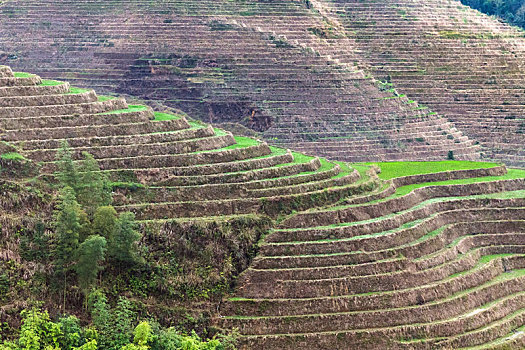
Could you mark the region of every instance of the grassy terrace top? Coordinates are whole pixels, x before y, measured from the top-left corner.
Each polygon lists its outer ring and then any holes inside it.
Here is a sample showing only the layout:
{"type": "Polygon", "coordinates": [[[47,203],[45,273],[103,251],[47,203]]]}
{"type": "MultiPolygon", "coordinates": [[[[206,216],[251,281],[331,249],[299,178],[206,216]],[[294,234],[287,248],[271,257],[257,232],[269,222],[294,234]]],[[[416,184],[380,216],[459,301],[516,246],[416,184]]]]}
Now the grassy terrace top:
{"type": "Polygon", "coordinates": [[[388,180],[394,178],[413,175],[426,174],[449,171],[462,170],[489,168],[495,167],[501,164],[497,163],[466,161],[438,161],[434,162],[397,162],[363,163],[366,165],[376,165],[382,170],[378,177],[384,180],[388,180]]]}

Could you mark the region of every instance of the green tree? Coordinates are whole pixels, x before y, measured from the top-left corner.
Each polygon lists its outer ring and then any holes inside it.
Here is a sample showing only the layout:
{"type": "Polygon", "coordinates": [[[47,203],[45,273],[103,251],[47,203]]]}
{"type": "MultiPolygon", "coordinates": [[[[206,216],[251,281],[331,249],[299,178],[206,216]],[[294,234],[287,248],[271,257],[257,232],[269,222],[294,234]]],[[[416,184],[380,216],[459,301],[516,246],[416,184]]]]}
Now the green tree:
{"type": "Polygon", "coordinates": [[[133,328],[132,327],[132,321],[136,314],[131,310],[131,305],[130,301],[125,298],[120,297],[114,310],[112,313],[112,320],[111,345],[112,345],[111,349],[116,350],[120,350],[124,346],[129,343],[133,328]]]}
{"type": "MultiPolygon", "coordinates": [[[[231,350],[235,349],[234,343],[235,341],[228,336],[224,336],[225,343],[215,337],[206,341],[201,339],[193,330],[191,335],[183,335],[179,333],[173,328],[169,328],[167,329],[162,329],[157,331],[152,343],[151,349],[156,350],[231,350]]],[[[128,350],[135,350],[135,348],[125,349],[128,350]]]]}
{"type": "Polygon", "coordinates": [[[78,214],[80,226],[79,235],[79,241],[80,243],[84,242],[87,238],[89,236],[92,234],[92,225],[86,212],[85,211],[81,209],[78,214]]]}
{"type": "Polygon", "coordinates": [[[135,263],[139,261],[138,246],[138,242],[141,238],[141,234],[136,229],[135,215],[130,212],[125,212],[120,214],[119,218],[116,224],[113,239],[113,243],[110,247],[110,255],[116,260],[123,263],[135,263]]]}
{"type": "Polygon", "coordinates": [[[108,247],[112,247],[114,240],[114,234],[117,224],[118,219],[116,210],[111,206],[104,206],[97,208],[93,218],[92,229],[92,234],[97,234],[105,238],[108,244],[108,247]]]}
{"type": "Polygon", "coordinates": [[[98,235],[91,235],[79,247],[78,252],[77,250],[78,261],[75,266],[75,270],[77,273],[80,287],[86,296],[96,281],[99,271],[103,268],[99,265],[104,261],[107,243],[105,238],[98,235]]]}
{"type": "Polygon", "coordinates": [[[134,343],[125,345],[121,350],[147,350],[151,347],[148,345],[153,339],[152,329],[149,323],[144,321],[139,323],[133,332],[134,336],[134,343]]]}
{"type": "Polygon", "coordinates": [[[58,323],[60,328],[62,332],[62,336],[60,340],[60,349],[71,349],[77,347],[81,345],[82,337],[83,332],[79,322],[78,318],[74,316],[61,317],[58,323]]]}
{"type": "Polygon", "coordinates": [[[108,328],[111,316],[110,311],[105,294],[99,290],[93,290],[88,297],[88,304],[90,308],[93,324],[97,330],[101,332],[108,328]]]}
{"type": "Polygon", "coordinates": [[[18,342],[19,349],[24,350],[48,350],[59,349],[59,339],[63,336],[59,326],[51,321],[48,312],[35,308],[29,310],[23,310],[21,314],[23,318],[23,323],[21,328],[20,335],[18,342]]]}
{"type": "Polygon", "coordinates": [[[77,198],[79,202],[90,216],[93,215],[98,207],[110,205],[111,201],[111,191],[107,177],[100,170],[98,163],[90,153],[86,152],[82,152],[84,158],[78,171],[79,184],[77,188],[77,198]]]}
{"type": "Polygon", "coordinates": [[[145,321],[144,321],[140,323],[139,323],[135,329],[134,332],[134,343],[138,345],[140,347],[144,347],[145,349],[149,349],[148,343],[152,341],[153,337],[152,333],[152,329],[149,323],[145,321]]]}
{"type": "Polygon", "coordinates": [[[96,340],[92,339],[81,346],[72,348],[72,350],[96,350],[98,349],[97,342],[96,340]]]}
{"type": "Polygon", "coordinates": [[[99,291],[93,291],[88,297],[93,323],[99,334],[98,344],[100,349],[109,350],[121,350],[122,347],[130,343],[130,339],[132,334],[132,321],[136,315],[131,309],[131,303],[126,299],[121,297],[118,302],[116,307],[112,310],[109,306],[105,295],[99,291]]]}
{"type": "Polygon", "coordinates": [[[60,193],[60,201],[56,217],[56,231],[57,241],[55,251],[55,265],[59,271],[64,271],[71,267],[73,256],[79,244],[79,232],[81,228],[80,221],[80,217],[81,209],[75,197],[74,190],[70,187],[64,187],[60,193]]]}
{"type": "Polygon", "coordinates": [[[74,192],[71,187],[67,186],[61,190],[59,204],[55,222],[56,226],[56,242],[54,251],[55,255],[54,265],[57,276],[63,279],[64,287],[63,295],[65,308],[65,303],[68,273],[72,268],[74,261],[74,257],[79,245],[79,233],[81,229],[79,216],[81,212],[80,207],[76,200],[74,192]]]}
{"type": "Polygon", "coordinates": [[[63,187],[68,186],[76,192],[78,188],[79,182],[79,176],[77,167],[73,160],[72,151],[67,141],[63,141],[60,148],[57,153],[57,157],[56,157],[58,169],[55,174],[63,187]]]}
{"type": "Polygon", "coordinates": [[[83,329],[80,327],[78,319],[74,316],[63,317],[56,323],[51,321],[47,311],[42,311],[38,308],[34,308],[29,310],[23,310],[21,313],[23,319],[19,337],[17,340],[0,344],[0,350],[97,350],[96,333],[89,328],[83,329]]]}
{"type": "Polygon", "coordinates": [[[82,328],[77,317],[75,316],[66,316],[59,319],[58,324],[62,333],[62,336],[59,341],[60,349],[67,350],[97,350],[97,340],[96,342],[97,335],[96,331],[91,328],[82,328]]]}

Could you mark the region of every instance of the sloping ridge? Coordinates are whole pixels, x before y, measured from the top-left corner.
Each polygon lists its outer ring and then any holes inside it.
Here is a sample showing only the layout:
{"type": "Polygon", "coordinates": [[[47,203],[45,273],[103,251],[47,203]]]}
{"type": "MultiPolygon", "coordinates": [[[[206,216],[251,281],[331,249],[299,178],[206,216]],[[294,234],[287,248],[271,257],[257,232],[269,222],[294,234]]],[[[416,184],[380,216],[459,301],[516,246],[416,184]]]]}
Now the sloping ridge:
{"type": "Polygon", "coordinates": [[[157,3],[143,0],[121,1],[14,1],[4,4],[0,9],[0,36],[5,60],[18,69],[33,70],[45,77],[63,78],[81,86],[123,92],[165,102],[203,120],[211,122],[237,122],[258,130],[268,142],[335,159],[350,161],[389,160],[441,160],[451,156],[461,159],[480,159],[480,152],[476,140],[465,137],[452,123],[394,89],[385,82],[378,82],[362,70],[366,65],[357,52],[358,46],[345,30],[316,8],[318,1],[168,1],[157,3]]]}
{"type": "Polygon", "coordinates": [[[472,139],[479,141],[483,148],[484,157],[518,166],[525,167],[525,150],[524,146],[525,120],[524,116],[525,78],[523,71],[523,62],[525,55],[525,33],[519,28],[510,26],[470,8],[455,0],[350,1],[334,0],[311,1],[322,9],[326,16],[335,20],[345,28],[345,33],[354,40],[360,59],[368,63],[369,70],[376,78],[392,82],[394,86],[411,98],[427,106],[453,123],[456,128],[472,139]]]}
{"type": "Polygon", "coordinates": [[[118,211],[134,211],[139,221],[240,215],[255,213],[276,216],[286,207],[288,211],[304,209],[324,203],[334,202],[354,191],[361,192],[378,185],[373,178],[362,178],[358,172],[343,163],[336,163],[284,149],[268,146],[265,142],[245,137],[239,137],[201,122],[187,120],[184,115],[156,112],[144,105],[128,105],[124,99],[108,96],[99,96],[92,90],[73,88],[67,83],[51,80],[42,80],[37,74],[15,73],[7,66],[0,66],[0,140],[6,142],[34,164],[41,174],[52,174],[56,169],[56,154],[64,142],[68,143],[75,159],[81,159],[83,151],[91,153],[111,180],[122,185],[115,188],[114,203],[118,211]]]}

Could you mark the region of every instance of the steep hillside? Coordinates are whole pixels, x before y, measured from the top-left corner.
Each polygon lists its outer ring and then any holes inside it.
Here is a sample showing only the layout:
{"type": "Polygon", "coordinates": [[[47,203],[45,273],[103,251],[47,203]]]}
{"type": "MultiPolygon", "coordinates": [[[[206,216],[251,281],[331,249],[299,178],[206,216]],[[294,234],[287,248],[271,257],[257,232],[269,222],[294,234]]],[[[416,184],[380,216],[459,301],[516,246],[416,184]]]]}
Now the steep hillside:
{"type": "Polygon", "coordinates": [[[377,78],[390,81],[400,91],[444,116],[469,137],[480,142],[483,147],[484,156],[519,166],[525,166],[524,132],[525,124],[524,112],[525,78],[523,71],[523,60],[525,53],[525,42],[523,30],[505,24],[463,5],[458,1],[419,1],[415,0],[397,1],[319,1],[329,17],[339,21],[355,41],[361,58],[370,64],[370,70],[377,78]]]}
{"type": "Polygon", "coordinates": [[[30,69],[43,76],[63,78],[83,86],[127,93],[165,102],[207,122],[237,122],[261,132],[266,141],[325,156],[348,161],[387,160],[442,160],[452,155],[459,159],[480,159],[479,145],[461,133],[447,120],[407,97],[386,82],[379,82],[362,70],[366,65],[359,56],[359,46],[340,24],[333,21],[317,8],[317,1],[171,1],[155,2],[139,0],[125,1],[24,1],[8,1],[0,7],[0,35],[4,60],[18,69],[30,69]]]}
{"type": "Polygon", "coordinates": [[[153,317],[163,325],[209,332],[239,328],[239,347],[248,349],[349,348],[429,349],[434,348],[521,348],[524,343],[524,243],[525,171],[494,163],[463,161],[360,163],[333,162],[269,145],[253,138],[241,137],[190,119],[181,113],[154,111],[145,105],[128,105],[124,99],[97,95],[93,90],[74,88],[68,84],[26,73],[13,73],[8,66],[0,66],[0,225],[0,314],[2,339],[12,337],[19,325],[19,311],[43,302],[53,315],[76,314],[88,323],[82,290],[74,283],[58,287],[53,278],[56,231],[51,218],[55,206],[57,154],[66,140],[77,164],[88,151],[111,180],[113,203],[118,212],[133,211],[140,225],[142,263],[122,271],[119,266],[107,266],[95,283],[112,297],[126,296],[143,319],[153,317]],[[226,296],[235,288],[235,296],[226,296]]]}
{"type": "Polygon", "coordinates": [[[447,163],[379,163],[383,187],[366,195],[349,197],[337,205],[303,212],[289,217],[267,236],[253,265],[242,275],[237,292],[222,309],[219,323],[226,327],[238,327],[241,333],[242,349],[486,349],[522,349],[525,344],[525,301],[524,297],[525,279],[525,170],[508,170],[495,164],[465,164],[451,162],[447,163]]]}
{"type": "Polygon", "coordinates": [[[118,212],[132,211],[141,226],[143,263],[123,272],[108,267],[101,275],[100,286],[116,298],[120,295],[130,296],[144,315],[154,315],[161,323],[199,328],[208,325],[210,316],[238,273],[247,267],[259,239],[274,223],[268,218],[336,201],[351,193],[359,193],[378,187],[377,179],[362,176],[344,163],[336,163],[284,149],[269,146],[264,142],[245,137],[239,137],[200,122],[189,120],[182,114],[155,111],[145,105],[128,105],[124,99],[98,95],[92,90],[69,87],[69,83],[42,79],[35,74],[13,73],[9,67],[0,66],[0,280],[1,284],[0,307],[1,334],[5,325],[13,327],[19,319],[19,311],[41,301],[54,313],[85,314],[84,297],[74,283],[68,288],[67,299],[53,281],[53,251],[56,241],[53,213],[57,188],[53,174],[57,169],[57,154],[67,140],[73,157],[78,164],[86,152],[92,154],[111,181],[114,206],[118,212]]]}

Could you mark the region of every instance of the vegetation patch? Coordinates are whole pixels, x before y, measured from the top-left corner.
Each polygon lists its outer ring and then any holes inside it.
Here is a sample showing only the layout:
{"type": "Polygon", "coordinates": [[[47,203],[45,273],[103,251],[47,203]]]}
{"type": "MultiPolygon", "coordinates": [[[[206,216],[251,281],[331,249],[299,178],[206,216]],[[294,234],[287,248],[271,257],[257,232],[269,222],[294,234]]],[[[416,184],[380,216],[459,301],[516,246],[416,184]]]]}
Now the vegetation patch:
{"type": "Polygon", "coordinates": [[[461,170],[483,169],[496,167],[501,165],[497,163],[466,161],[446,161],[424,162],[416,162],[410,161],[408,162],[390,162],[368,163],[362,163],[365,165],[373,165],[378,166],[381,170],[379,177],[384,180],[400,177],[413,175],[428,174],[448,171],[461,170]]]}
{"type": "Polygon", "coordinates": [[[20,153],[14,152],[8,152],[10,153],[5,153],[0,155],[0,159],[10,161],[23,161],[27,159],[22,155],[20,153]]]}
{"type": "Polygon", "coordinates": [[[145,111],[149,108],[147,106],[139,105],[128,105],[128,108],[126,109],[115,110],[103,113],[98,114],[101,115],[107,115],[116,114],[129,113],[145,111]]]}
{"type": "Polygon", "coordinates": [[[181,119],[182,116],[180,115],[176,115],[168,113],[158,112],[154,112],[155,119],[153,120],[156,121],[163,121],[176,120],[181,119]]]}
{"type": "Polygon", "coordinates": [[[14,77],[17,78],[28,78],[35,77],[36,75],[24,72],[13,72],[14,77]]]}
{"type": "Polygon", "coordinates": [[[64,82],[53,80],[47,80],[43,79],[40,85],[43,86],[52,86],[63,85],[64,83],[64,82]]]}
{"type": "Polygon", "coordinates": [[[80,94],[85,93],[91,91],[88,89],[74,87],[70,87],[69,92],[66,94],[80,94]]]}

